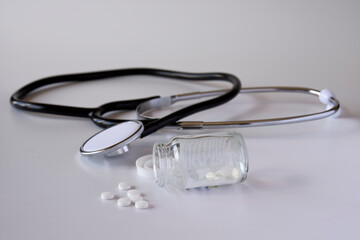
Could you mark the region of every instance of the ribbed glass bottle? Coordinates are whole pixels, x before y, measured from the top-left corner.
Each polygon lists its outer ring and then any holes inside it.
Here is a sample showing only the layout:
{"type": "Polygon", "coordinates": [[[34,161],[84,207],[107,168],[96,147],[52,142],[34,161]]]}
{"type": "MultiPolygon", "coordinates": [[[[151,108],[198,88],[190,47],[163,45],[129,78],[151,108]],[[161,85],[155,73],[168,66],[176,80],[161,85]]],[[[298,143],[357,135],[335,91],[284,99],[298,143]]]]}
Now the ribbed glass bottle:
{"type": "Polygon", "coordinates": [[[153,161],[155,178],[158,185],[162,187],[173,187],[183,189],[230,184],[246,180],[248,169],[248,159],[247,152],[244,140],[240,134],[236,132],[227,132],[225,133],[219,133],[188,136],[178,136],[171,139],[169,143],[156,143],[153,148],[153,161]]]}

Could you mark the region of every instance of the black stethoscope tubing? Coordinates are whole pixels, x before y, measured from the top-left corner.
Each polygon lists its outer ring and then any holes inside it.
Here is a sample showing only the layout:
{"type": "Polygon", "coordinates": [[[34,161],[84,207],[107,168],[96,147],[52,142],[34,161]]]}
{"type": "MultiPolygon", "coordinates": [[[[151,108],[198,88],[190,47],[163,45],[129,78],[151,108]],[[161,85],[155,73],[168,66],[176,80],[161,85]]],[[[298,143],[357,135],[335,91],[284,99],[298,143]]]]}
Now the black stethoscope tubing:
{"type": "Polygon", "coordinates": [[[158,69],[146,68],[130,68],[128,69],[123,69],[83,73],[61,75],[44,78],[28,84],[21,88],[12,95],[10,101],[13,106],[19,109],[28,111],[68,116],[91,118],[94,123],[99,126],[105,128],[128,120],[111,119],[104,116],[107,112],[122,110],[130,110],[134,109],[142,102],[155,98],[159,98],[159,96],[154,96],[146,98],[122,101],[117,101],[104,104],[96,108],[88,108],[50,104],[33,102],[24,100],[30,93],[42,87],[54,84],[68,82],[82,82],[117,77],[137,75],[145,75],[162,77],[182,80],[201,81],[226,81],[232,83],[232,88],[227,92],[217,97],[197,103],[174,112],[160,119],[152,120],[141,120],[144,125],[144,131],[140,137],[144,137],[170,124],[174,123],[180,119],[188,116],[197,112],[218,106],[230,100],[236,96],[240,90],[241,86],[240,80],[234,75],[226,73],[191,73],[158,69]]]}

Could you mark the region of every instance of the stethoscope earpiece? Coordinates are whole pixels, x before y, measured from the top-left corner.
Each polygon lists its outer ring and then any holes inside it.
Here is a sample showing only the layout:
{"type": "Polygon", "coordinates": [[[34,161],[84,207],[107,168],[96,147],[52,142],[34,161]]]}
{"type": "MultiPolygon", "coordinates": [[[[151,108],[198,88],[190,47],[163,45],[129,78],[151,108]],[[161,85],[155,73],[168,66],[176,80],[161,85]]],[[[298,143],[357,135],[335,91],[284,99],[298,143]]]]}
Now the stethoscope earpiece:
{"type": "Polygon", "coordinates": [[[333,105],[332,101],[331,100],[332,98],[335,99],[335,95],[331,90],[327,89],[324,89],[320,91],[319,98],[320,102],[321,102],[326,105],[333,105]]]}

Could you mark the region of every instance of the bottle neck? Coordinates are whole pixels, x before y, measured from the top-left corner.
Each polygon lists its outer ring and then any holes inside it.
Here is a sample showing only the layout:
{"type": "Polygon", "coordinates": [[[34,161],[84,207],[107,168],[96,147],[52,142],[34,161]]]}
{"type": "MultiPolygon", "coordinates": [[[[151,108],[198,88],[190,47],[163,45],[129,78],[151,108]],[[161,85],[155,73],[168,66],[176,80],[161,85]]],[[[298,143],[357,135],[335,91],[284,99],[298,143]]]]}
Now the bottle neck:
{"type": "Polygon", "coordinates": [[[159,143],[153,146],[153,163],[155,179],[157,183],[160,187],[164,187],[166,183],[167,172],[168,166],[168,162],[170,158],[170,149],[166,145],[162,143],[159,143]]]}
{"type": "Polygon", "coordinates": [[[179,159],[177,155],[178,149],[176,142],[172,141],[170,143],[166,144],[163,143],[155,144],[153,150],[154,171],[155,179],[157,183],[160,187],[164,187],[170,189],[174,187],[180,189],[184,188],[184,169],[182,169],[179,159]]]}

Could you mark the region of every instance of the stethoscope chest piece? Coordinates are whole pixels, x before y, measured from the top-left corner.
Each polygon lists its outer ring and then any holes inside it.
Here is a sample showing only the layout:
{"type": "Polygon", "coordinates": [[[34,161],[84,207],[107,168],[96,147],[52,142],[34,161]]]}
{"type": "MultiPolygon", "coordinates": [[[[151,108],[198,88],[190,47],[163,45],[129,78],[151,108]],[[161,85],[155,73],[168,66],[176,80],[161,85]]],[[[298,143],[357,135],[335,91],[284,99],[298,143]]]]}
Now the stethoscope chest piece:
{"type": "Polygon", "coordinates": [[[129,149],[128,145],[135,140],[140,137],[144,129],[143,124],[139,121],[126,121],[103,130],[89,138],[81,147],[80,150],[83,155],[92,156],[105,156],[110,157],[118,155],[127,152],[129,149]]]}

